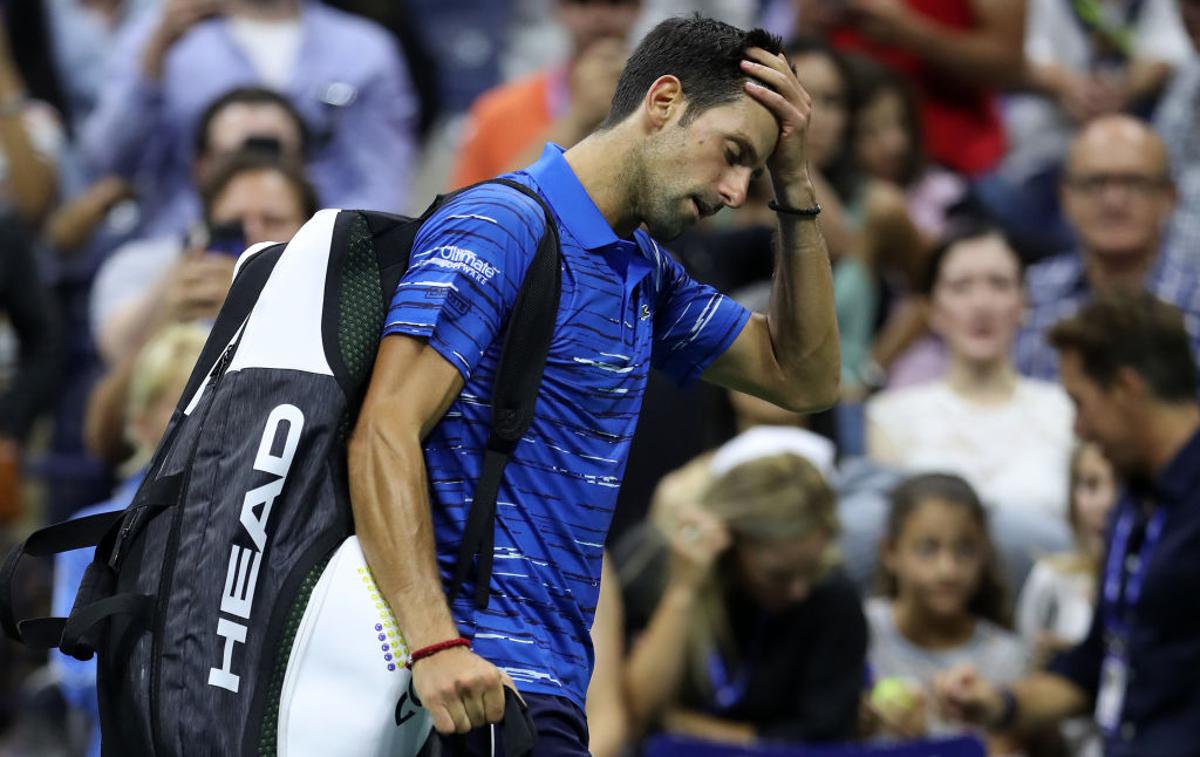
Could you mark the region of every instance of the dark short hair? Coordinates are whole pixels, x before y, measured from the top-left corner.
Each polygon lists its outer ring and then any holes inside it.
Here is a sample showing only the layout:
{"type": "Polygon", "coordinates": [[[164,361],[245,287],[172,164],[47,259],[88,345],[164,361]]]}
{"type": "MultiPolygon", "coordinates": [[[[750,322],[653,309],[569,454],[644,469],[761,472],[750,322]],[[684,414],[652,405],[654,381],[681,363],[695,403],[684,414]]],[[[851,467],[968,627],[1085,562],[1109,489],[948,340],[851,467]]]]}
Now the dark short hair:
{"type": "Polygon", "coordinates": [[[669,18],[654,27],[631,54],[618,81],[610,109],[600,128],[611,128],[635,112],[652,83],[665,74],[679,78],[688,105],[680,124],[686,125],[707,109],[734,101],[743,93],[743,85],[748,78],[739,65],[749,47],[759,47],[773,54],[782,53],[782,39],[762,29],[742,30],[717,20],[697,16],[669,18]]]}
{"type": "Polygon", "coordinates": [[[205,109],[198,120],[193,145],[193,156],[198,158],[206,154],[210,146],[210,131],[212,123],[220,112],[231,105],[270,105],[278,107],[287,113],[297,127],[300,136],[302,154],[307,154],[311,135],[305,121],[290,100],[277,91],[262,87],[237,87],[227,91],[211,102],[205,109]]]}
{"type": "Polygon", "coordinates": [[[1013,256],[1018,264],[1018,285],[1023,285],[1023,274],[1024,262],[1002,229],[983,218],[969,214],[953,216],[947,220],[947,227],[927,260],[923,282],[923,292],[927,295],[932,295],[950,252],[962,243],[994,236],[1000,237],[1013,252],[1013,256]]]}
{"type": "Polygon", "coordinates": [[[1130,368],[1142,378],[1157,399],[1169,403],[1195,401],[1197,391],[1197,371],[1183,315],[1178,309],[1145,291],[1131,292],[1118,291],[1104,294],[1084,306],[1072,316],[1058,322],[1046,333],[1050,343],[1058,352],[1072,351],[1080,356],[1083,368],[1088,377],[1105,389],[1110,389],[1120,368],[1130,368]]]}
{"type": "MultiPolygon", "coordinates": [[[[939,501],[964,510],[979,526],[988,545],[988,551],[978,586],[968,605],[969,612],[1004,627],[1011,627],[1007,588],[989,532],[987,511],[973,487],[963,478],[955,474],[935,472],[915,475],[901,482],[891,493],[885,532],[886,541],[894,545],[899,541],[906,523],[919,507],[930,501],[939,501]]],[[[880,563],[877,586],[883,595],[895,598],[898,594],[898,580],[880,563]]]]}
{"type": "Polygon", "coordinates": [[[210,218],[213,205],[235,179],[245,174],[263,171],[272,171],[281,175],[288,181],[301,205],[302,217],[307,219],[316,213],[319,205],[316,191],[300,170],[288,162],[281,160],[277,157],[254,150],[242,150],[223,160],[212,175],[200,189],[205,219],[210,218]]]}

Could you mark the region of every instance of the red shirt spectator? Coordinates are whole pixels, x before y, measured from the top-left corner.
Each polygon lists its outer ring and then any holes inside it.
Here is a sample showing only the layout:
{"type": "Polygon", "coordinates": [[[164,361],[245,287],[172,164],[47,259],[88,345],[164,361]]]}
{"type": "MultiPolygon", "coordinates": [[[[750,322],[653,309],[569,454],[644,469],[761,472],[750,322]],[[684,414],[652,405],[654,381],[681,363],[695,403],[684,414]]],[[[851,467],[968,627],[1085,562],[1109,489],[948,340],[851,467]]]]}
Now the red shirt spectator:
{"type": "MultiPolygon", "coordinates": [[[[920,99],[926,151],[937,161],[952,169],[968,175],[978,175],[994,167],[1005,152],[1004,134],[994,91],[986,87],[970,83],[934,62],[921,57],[910,49],[877,41],[860,31],[852,15],[830,30],[830,42],[838,49],[863,52],[904,73],[914,83],[920,99]]],[[[966,32],[975,29],[979,22],[971,0],[902,0],[909,10],[944,28],[966,32]]]]}

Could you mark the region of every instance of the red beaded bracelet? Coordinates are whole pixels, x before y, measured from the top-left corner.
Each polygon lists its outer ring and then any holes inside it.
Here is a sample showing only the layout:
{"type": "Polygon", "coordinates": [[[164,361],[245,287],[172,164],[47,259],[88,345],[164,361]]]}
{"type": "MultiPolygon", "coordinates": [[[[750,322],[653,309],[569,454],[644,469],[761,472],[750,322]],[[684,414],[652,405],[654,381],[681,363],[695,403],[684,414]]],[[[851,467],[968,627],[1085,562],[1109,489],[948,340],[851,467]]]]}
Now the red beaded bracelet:
{"type": "Polygon", "coordinates": [[[451,639],[420,648],[410,653],[406,667],[411,669],[416,662],[431,656],[444,650],[456,647],[470,647],[470,641],[462,636],[458,638],[451,639]]]}

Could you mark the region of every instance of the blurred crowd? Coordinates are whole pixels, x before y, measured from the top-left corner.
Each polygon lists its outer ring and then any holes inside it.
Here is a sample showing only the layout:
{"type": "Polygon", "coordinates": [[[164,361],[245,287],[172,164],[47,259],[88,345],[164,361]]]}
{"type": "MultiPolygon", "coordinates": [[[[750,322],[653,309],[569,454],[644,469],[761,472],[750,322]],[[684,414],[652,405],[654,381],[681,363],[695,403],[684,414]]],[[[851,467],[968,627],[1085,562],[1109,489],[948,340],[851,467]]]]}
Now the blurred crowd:
{"type": "MultiPolygon", "coordinates": [[[[598,669],[588,706],[595,754],[637,754],[658,733],[732,744],[890,742],[972,733],[935,708],[931,687],[937,675],[966,662],[997,684],[1021,678],[1088,633],[1107,523],[1122,481],[1100,447],[1079,442],[1048,329],[1103,293],[1144,290],[1181,310],[1195,356],[1200,348],[1200,0],[46,0],[24,0],[0,8],[0,546],[41,525],[129,503],[246,246],[290,238],[318,207],[352,207],[418,214],[436,195],[533,163],[548,140],[568,147],[601,124],[627,54],[645,31],[667,16],[696,13],[779,34],[814,105],[808,150],[833,269],[841,352],[841,402],[818,416],[797,417],[749,396],[652,378],[608,546],[605,623],[594,630],[598,669]]],[[[95,695],[87,666],[5,644],[0,655],[0,755],[97,755],[95,695]]],[[[747,198],[669,245],[692,275],[763,311],[769,294],[775,224],[765,180],[747,198]]],[[[1097,724],[1086,718],[1018,738],[985,736],[989,754],[1099,755],[1097,724]]],[[[23,574],[20,600],[31,615],[68,611],[86,557],[23,574]]]]}

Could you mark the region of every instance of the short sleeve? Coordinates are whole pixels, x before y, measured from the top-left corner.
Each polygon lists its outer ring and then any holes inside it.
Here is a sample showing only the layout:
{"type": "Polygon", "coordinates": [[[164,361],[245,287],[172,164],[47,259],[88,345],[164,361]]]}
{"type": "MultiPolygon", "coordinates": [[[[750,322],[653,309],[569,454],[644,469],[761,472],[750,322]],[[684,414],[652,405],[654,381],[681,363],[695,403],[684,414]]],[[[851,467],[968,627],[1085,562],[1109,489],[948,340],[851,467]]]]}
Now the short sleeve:
{"type": "Polygon", "coordinates": [[[688,275],[681,265],[642,232],[638,232],[638,244],[651,251],[655,260],[657,293],[654,320],[654,341],[652,353],[652,365],[670,376],[681,385],[694,381],[732,344],[750,317],[750,312],[712,287],[697,282],[688,275]]]}
{"type": "Polygon", "coordinates": [[[460,194],[434,213],[420,229],[413,243],[409,268],[402,278],[391,301],[383,334],[406,334],[427,339],[432,347],[468,379],[500,332],[513,305],[544,228],[544,215],[537,202],[513,189],[497,185],[485,185],[460,194]]]}

